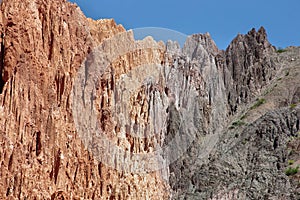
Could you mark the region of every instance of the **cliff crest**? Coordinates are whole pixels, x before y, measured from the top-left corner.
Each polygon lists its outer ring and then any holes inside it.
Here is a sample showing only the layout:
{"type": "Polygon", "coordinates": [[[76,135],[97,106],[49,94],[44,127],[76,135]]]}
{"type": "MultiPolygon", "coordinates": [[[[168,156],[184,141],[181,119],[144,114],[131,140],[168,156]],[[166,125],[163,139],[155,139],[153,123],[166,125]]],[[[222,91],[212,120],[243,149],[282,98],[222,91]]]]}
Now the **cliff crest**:
{"type": "Polygon", "coordinates": [[[183,198],[198,199],[251,199],[256,198],[299,199],[297,175],[291,178],[285,175],[288,157],[299,163],[297,136],[299,129],[299,90],[300,50],[296,47],[287,48],[286,52],[280,53],[269,43],[265,29],[261,27],[257,32],[254,28],[245,35],[238,34],[225,51],[219,50],[209,34],[196,34],[188,37],[182,50],[176,42],[158,42],[149,37],[138,41],[134,40],[133,31],[127,31],[112,19],[93,20],[85,17],[79,7],[65,0],[3,0],[1,5],[0,26],[1,36],[0,67],[0,199],[44,199],[179,199],[183,198]],[[289,154],[288,147],[296,150],[289,154]]]}

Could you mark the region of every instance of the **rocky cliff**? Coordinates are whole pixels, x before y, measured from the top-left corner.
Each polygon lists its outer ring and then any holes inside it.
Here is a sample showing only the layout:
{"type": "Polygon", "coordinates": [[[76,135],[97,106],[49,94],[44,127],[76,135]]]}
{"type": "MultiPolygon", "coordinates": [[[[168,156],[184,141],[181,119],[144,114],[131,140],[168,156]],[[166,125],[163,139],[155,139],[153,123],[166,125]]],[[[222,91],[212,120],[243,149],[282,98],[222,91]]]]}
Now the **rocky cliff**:
{"type": "Polygon", "coordinates": [[[1,5],[0,26],[1,35],[0,92],[0,199],[298,199],[300,195],[297,168],[299,163],[300,95],[300,48],[291,47],[279,52],[268,41],[265,29],[251,30],[245,35],[239,34],[225,51],[218,49],[208,33],[189,36],[182,50],[176,42],[158,42],[149,37],[136,42],[132,33],[109,19],[95,21],[85,17],[77,6],[64,0],[3,0],[1,5]]]}

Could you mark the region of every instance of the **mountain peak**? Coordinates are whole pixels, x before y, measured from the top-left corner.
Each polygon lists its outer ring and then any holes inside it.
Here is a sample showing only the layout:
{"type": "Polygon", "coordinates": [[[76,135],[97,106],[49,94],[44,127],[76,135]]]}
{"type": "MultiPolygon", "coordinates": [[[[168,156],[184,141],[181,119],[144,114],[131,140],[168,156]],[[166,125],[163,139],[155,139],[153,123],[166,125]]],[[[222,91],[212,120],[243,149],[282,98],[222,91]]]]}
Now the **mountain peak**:
{"type": "Polygon", "coordinates": [[[238,34],[225,51],[220,51],[208,33],[189,35],[183,48],[173,41],[168,41],[166,45],[147,36],[144,40],[134,40],[133,31],[127,31],[112,19],[93,20],[85,17],[77,6],[65,0],[2,0],[0,20],[0,144],[0,199],[182,199],[299,199],[297,175],[296,170],[286,171],[287,167],[298,169],[296,164],[300,162],[298,153],[299,139],[299,74],[300,48],[289,48],[279,53],[268,41],[266,31],[262,26],[258,31],[252,29],[246,35],[238,34]],[[286,162],[290,158],[296,162],[286,162]]]}

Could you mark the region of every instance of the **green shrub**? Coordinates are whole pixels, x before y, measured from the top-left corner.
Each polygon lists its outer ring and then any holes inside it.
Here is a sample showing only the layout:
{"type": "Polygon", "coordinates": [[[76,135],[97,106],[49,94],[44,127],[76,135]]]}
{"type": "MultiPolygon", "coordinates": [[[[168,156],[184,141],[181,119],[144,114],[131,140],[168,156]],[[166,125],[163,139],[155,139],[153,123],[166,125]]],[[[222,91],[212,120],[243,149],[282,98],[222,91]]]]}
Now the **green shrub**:
{"type": "Polygon", "coordinates": [[[289,71],[286,71],[285,74],[285,76],[288,76],[289,75],[289,71]]]}
{"type": "Polygon", "coordinates": [[[263,98],[260,99],[259,98],[253,106],[252,105],[250,109],[254,109],[265,103],[267,101],[263,98]]]}
{"type": "Polygon", "coordinates": [[[234,121],[229,127],[229,129],[233,129],[239,126],[242,126],[246,124],[245,122],[241,120],[236,120],[238,121],[234,121]]]}
{"type": "Polygon", "coordinates": [[[293,109],[298,105],[295,104],[290,104],[290,108],[293,109]]]}
{"type": "Polygon", "coordinates": [[[298,173],[299,166],[295,167],[297,168],[288,167],[288,169],[286,169],[285,174],[288,176],[294,175],[294,174],[298,173]]]}
{"type": "Polygon", "coordinates": [[[288,165],[293,165],[295,161],[293,160],[288,160],[288,165]]]}
{"type": "Polygon", "coordinates": [[[233,121],[232,126],[240,126],[245,125],[245,122],[244,122],[240,120],[234,122],[233,121]]]}
{"type": "Polygon", "coordinates": [[[243,120],[247,117],[246,114],[243,114],[240,118],[240,120],[243,120]]]}
{"type": "Polygon", "coordinates": [[[282,53],[287,51],[288,50],[281,48],[283,47],[279,47],[277,50],[277,53],[282,53]]]}

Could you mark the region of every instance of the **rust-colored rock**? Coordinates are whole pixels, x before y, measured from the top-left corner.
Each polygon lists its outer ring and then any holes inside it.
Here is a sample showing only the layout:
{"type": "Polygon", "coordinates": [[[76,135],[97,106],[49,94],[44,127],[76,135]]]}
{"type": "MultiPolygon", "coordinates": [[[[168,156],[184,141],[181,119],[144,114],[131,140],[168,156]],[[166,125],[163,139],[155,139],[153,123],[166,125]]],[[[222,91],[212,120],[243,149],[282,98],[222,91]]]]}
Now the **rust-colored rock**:
{"type": "Polygon", "coordinates": [[[104,40],[126,30],[120,25],[116,25],[114,21],[109,19],[94,21],[85,17],[77,6],[64,0],[23,0],[4,0],[1,6],[0,25],[2,37],[1,62],[0,127],[0,199],[12,198],[19,199],[62,199],[135,199],[144,198],[160,199],[168,196],[168,191],[159,174],[155,172],[143,175],[133,174],[125,174],[109,168],[95,160],[92,155],[86,150],[76,132],[72,114],[70,94],[76,73],[84,59],[92,49],[100,44],[104,40]]]}
{"type": "Polygon", "coordinates": [[[0,199],[171,199],[299,199],[299,179],[286,177],[285,171],[287,155],[296,160],[293,166],[300,162],[299,153],[288,153],[287,145],[296,150],[299,142],[289,139],[298,137],[300,128],[299,84],[300,48],[291,47],[281,54],[269,43],[264,29],[252,30],[245,35],[239,34],[224,52],[219,50],[208,34],[196,34],[188,37],[182,50],[175,41],[157,42],[150,37],[135,42],[132,31],[127,31],[111,19],[94,20],[86,18],[77,6],[64,0],[2,0],[0,20],[0,183],[0,199]]]}

